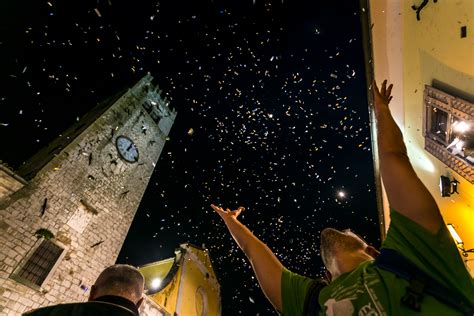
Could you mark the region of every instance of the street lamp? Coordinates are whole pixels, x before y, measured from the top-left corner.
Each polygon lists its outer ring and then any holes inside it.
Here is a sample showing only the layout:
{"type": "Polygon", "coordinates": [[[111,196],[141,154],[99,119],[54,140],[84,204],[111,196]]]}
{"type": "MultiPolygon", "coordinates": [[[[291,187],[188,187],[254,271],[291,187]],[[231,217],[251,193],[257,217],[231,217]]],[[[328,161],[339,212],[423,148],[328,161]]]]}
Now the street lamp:
{"type": "Polygon", "coordinates": [[[160,278],[156,278],[152,280],[151,284],[151,288],[153,289],[157,289],[161,284],[162,280],[160,278]]]}

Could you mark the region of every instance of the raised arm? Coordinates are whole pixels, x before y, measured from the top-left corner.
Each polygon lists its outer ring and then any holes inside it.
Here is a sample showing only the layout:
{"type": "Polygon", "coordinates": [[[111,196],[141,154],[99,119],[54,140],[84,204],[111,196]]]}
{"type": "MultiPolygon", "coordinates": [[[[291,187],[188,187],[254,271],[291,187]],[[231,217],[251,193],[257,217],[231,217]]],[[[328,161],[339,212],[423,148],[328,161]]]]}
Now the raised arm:
{"type": "Polygon", "coordinates": [[[255,236],[252,233],[247,227],[238,221],[237,216],[245,209],[241,206],[236,210],[232,211],[228,209],[224,210],[223,208],[214,205],[210,205],[223,219],[229,231],[239,246],[244,252],[248,258],[253,268],[260,286],[267,298],[278,311],[282,311],[281,290],[281,278],[283,267],[281,263],[269,248],[255,236]]]}
{"type": "Polygon", "coordinates": [[[377,121],[378,152],[380,163],[380,169],[383,182],[387,195],[390,207],[417,223],[435,235],[443,223],[441,215],[435,201],[429,192],[417,176],[409,160],[401,131],[395,122],[390,112],[388,105],[393,96],[391,96],[392,84],[387,89],[387,81],[385,79],[380,90],[374,81],[375,112],[377,121]]]}

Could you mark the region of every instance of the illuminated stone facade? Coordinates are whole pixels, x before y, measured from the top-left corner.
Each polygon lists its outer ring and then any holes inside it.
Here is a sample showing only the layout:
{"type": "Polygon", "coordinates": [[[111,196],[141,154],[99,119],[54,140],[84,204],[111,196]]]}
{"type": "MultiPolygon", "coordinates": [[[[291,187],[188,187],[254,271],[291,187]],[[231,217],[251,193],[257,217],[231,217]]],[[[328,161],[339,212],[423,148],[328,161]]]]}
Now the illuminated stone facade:
{"type": "MultiPolygon", "coordinates": [[[[30,309],[53,304],[87,300],[88,291],[100,272],[107,266],[114,264],[174,121],[177,113],[169,108],[166,99],[161,98],[160,93],[151,83],[152,77],[148,74],[130,89],[98,105],[59,138],[40,151],[14,173],[5,167],[0,170],[0,292],[0,315],[17,315],[30,309]],[[41,268],[32,265],[36,257],[48,256],[50,261],[45,274],[34,276],[35,271],[41,268]],[[131,141],[129,146],[119,151],[116,142],[118,136],[125,136],[131,141]],[[56,253],[40,253],[40,249],[47,248],[60,251],[56,253]]],[[[37,260],[36,265],[43,264],[37,260]]]]}

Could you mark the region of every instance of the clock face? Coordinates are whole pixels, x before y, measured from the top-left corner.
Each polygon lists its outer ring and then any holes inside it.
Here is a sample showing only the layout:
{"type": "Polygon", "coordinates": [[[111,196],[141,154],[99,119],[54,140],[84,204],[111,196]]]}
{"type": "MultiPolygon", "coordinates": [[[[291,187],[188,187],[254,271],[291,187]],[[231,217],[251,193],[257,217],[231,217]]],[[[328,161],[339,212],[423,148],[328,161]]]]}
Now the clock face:
{"type": "Polygon", "coordinates": [[[121,158],[128,162],[133,163],[138,161],[139,155],[138,149],[131,139],[125,136],[118,136],[116,140],[116,146],[121,158]]]}

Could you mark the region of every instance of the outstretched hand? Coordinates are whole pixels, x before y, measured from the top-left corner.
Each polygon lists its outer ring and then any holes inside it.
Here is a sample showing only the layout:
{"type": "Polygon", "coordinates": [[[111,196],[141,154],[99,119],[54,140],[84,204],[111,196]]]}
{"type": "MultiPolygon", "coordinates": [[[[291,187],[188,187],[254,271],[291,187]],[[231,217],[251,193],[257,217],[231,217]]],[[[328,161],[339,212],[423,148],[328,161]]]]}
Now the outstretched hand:
{"type": "Polygon", "coordinates": [[[232,218],[233,219],[237,219],[241,212],[245,210],[245,208],[241,206],[237,209],[232,211],[228,208],[227,207],[225,211],[222,207],[211,204],[211,206],[215,212],[221,216],[224,220],[232,218]]]}
{"type": "Polygon", "coordinates": [[[394,84],[390,84],[387,89],[387,80],[383,81],[381,89],[379,89],[375,80],[373,82],[375,102],[376,107],[381,105],[383,104],[388,107],[389,102],[392,100],[393,96],[391,96],[391,92],[394,84]]]}
{"type": "Polygon", "coordinates": [[[240,205],[236,210],[232,210],[211,204],[214,211],[221,216],[233,238],[237,242],[238,246],[242,249],[249,260],[256,275],[257,280],[265,295],[272,304],[278,311],[282,312],[281,277],[283,270],[283,266],[271,250],[261,241],[243,224],[238,221],[237,217],[246,209],[240,205]]]}

